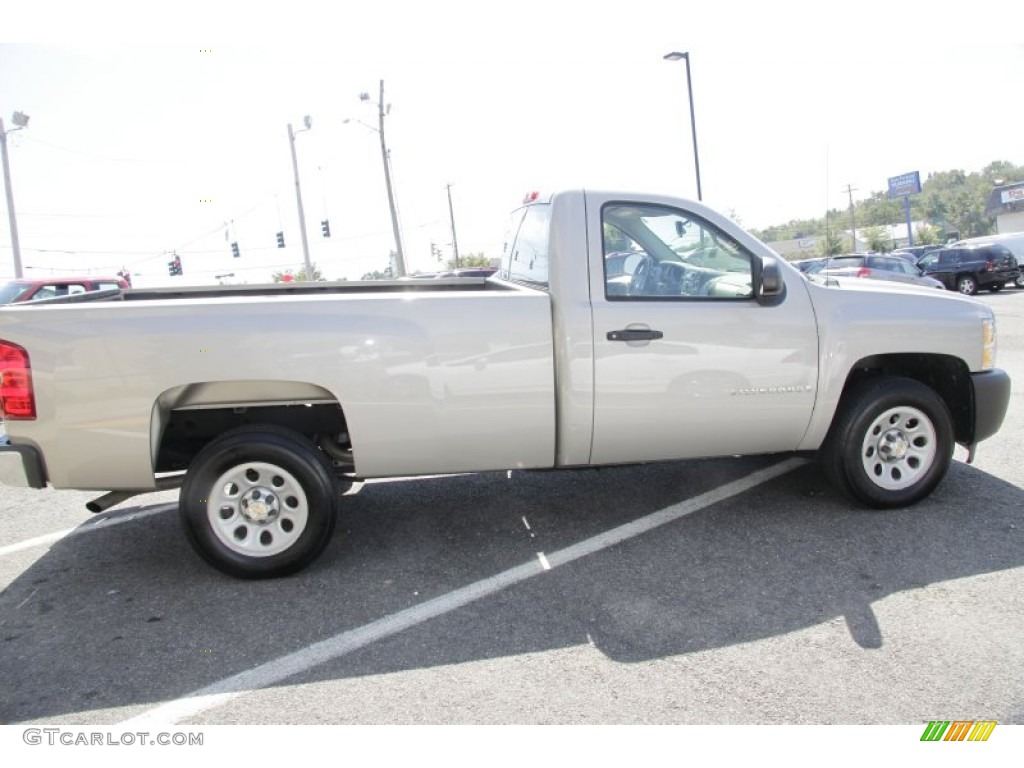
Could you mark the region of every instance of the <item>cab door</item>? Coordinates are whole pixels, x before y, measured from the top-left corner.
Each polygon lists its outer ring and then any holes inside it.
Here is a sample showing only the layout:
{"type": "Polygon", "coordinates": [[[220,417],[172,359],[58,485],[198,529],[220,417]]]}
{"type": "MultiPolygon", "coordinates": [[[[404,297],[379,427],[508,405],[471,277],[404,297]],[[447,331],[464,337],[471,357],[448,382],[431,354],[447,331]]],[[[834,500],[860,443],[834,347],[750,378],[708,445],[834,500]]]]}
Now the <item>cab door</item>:
{"type": "Polygon", "coordinates": [[[815,322],[803,278],[782,268],[788,284],[782,296],[768,305],[756,301],[751,288],[758,258],[708,218],[672,205],[587,199],[591,243],[604,243],[600,267],[592,259],[591,286],[594,339],[594,425],[591,462],[597,464],[795,450],[805,432],[815,401],[818,341],[815,322]]]}

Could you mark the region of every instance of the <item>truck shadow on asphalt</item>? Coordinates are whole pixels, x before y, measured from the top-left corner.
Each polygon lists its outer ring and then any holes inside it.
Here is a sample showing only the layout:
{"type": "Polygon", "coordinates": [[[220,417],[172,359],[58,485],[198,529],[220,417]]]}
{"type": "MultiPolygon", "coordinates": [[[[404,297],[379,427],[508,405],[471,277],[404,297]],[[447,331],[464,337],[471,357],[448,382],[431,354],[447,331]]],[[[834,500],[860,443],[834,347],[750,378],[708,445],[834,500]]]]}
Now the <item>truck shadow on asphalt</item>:
{"type": "MultiPolygon", "coordinates": [[[[95,724],[120,721],[129,714],[120,708],[155,705],[469,585],[673,505],[780,460],[776,457],[710,460],[568,472],[494,473],[366,484],[346,498],[338,533],[324,556],[308,570],[288,579],[260,582],[235,581],[210,569],[190,551],[172,511],[62,540],[27,566],[0,595],[0,720],[6,723],[44,720],[95,724]]],[[[1024,491],[958,461],[934,496],[913,508],[883,513],[855,508],[828,488],[814,462],[763,485],[638,536],[539,575],[310,670],[301,680],[334,680],[533,653],[591,643],[608,658],[621,663],[641,662],[769,638],[843,617],[853,639],[865,650],[884,646],[885,636],[871,605],[886,596],[945,581],[1024,566],[1024,491]]]]}

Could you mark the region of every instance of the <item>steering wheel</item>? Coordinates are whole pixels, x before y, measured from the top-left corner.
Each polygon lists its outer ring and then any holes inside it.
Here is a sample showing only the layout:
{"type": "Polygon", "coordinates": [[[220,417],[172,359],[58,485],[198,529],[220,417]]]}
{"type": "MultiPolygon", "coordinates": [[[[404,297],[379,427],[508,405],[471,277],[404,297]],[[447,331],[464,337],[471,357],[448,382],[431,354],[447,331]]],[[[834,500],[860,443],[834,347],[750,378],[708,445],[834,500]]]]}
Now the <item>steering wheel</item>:
{"type": "Polygon", "coordinates": [[[654,268],[654,262],[653,258],[645,254],[636,265],[632,274],[629,291],[630,295],[647,295],[646,288],[654,268]]]}

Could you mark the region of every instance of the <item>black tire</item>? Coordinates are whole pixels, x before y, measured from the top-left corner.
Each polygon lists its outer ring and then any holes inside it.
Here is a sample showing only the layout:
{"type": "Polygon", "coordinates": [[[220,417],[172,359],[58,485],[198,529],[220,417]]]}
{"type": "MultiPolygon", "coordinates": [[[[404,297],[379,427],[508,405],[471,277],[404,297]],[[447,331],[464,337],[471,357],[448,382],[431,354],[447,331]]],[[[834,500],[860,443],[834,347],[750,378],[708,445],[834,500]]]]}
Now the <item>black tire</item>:
{"type": "Polygon", "coordinates": [[[820,457],[825,474],[836,488],[861,503],[880,509],[911,505],[928,496],[945,476],[951,460],[954,446],[952,421],[946,404],[932,389],[912,379],[890,376],[880,376],[860,383],[846,393],[820,452],[820,457]]]}
{"type": "Polygon", "coordinates": [[[958,277],[956,283],[956,288],[959,293],[966,295],[976,295],[978,287],[976,279],[971,275],[963,275],[958,277]]]}
{"type": "Polygon", "coordinates": [[[212,566],[229,575],[248,579],[271,578],[291,574],[311,564],[322,552],[332,537],[337,515],[339,493],[330,463],[314,444],[298,432],[274,426],[246,426],[227,432],[203,448],[191,463],[179,496],[179,512],[188,539],[199,555],[212,566]]]}

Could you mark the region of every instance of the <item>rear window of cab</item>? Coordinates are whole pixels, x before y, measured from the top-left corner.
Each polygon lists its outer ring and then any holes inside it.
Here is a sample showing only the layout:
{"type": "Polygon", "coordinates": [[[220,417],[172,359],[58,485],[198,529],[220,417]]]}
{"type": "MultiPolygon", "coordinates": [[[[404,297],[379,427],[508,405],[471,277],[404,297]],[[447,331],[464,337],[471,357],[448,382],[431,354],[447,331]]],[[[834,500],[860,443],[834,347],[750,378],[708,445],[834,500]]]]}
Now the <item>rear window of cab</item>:
{"type": "Polygon", "coordinates": [[[549,242],[550,204],[534,204],[519,209],[513,213],[504,240],[500,276],[504,279],[547,290],[549,286],[549,242]]]}

